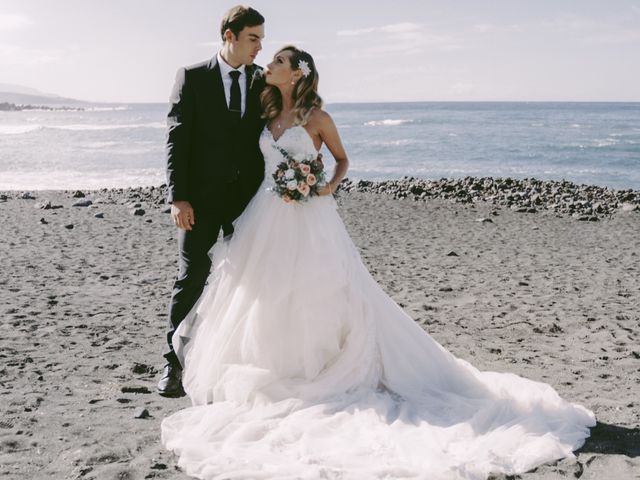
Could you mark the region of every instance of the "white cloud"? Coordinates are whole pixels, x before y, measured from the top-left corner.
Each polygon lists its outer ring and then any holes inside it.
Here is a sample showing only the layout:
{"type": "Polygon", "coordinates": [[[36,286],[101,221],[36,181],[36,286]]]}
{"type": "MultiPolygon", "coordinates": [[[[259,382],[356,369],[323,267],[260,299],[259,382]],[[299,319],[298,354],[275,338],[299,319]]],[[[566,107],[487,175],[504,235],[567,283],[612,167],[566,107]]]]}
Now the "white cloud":
{"type": "Polygon", "coordinates": [[[337,32],[337,36],[355,36],[373,33],[386,33],[391,34],[413,32],[421,30],[421,25],[409,22],[402,22],[404,23],[391,24],[378,27],[372,27],[354,30],[345,30],[337,32]]]}
{"type": "Polygon", "coordinates": [[[475,85],[471,83],[459,82],[453,85],[452,85],[450,89],[452,94],[457,95],[464,95],[469,93],[475,90],[475,85]]]}
{"type": "Polygon", "coordinates": [[[57,63],[61,61],[64,57],[63,53],[59,51],[52,51],[26,48],[10,45],[4,45],[0,44],[0,63],[4,66],[10,66],[17,67],[43,65],[57,63]]]}
{"type": "MultiPolygon", "coordinates": [[[[587,44],[613,44],[632,43],[640,41],[640,29],[630,29],[615,20],[604,21],[597,21],[576,16],[568,16],[555,19],[551,21],[540,23],[541,27],[557,31],[563,34],[572,33],[581,41],[587,44]]],[[[640,7],[638,11],[640,14],[640,7]]]]}
{"type": "Polygon", "coordinates": [[[26,15],[20,14],[0,14],[0,31],[4,31],[17,30],[28,26],[34,23],[26,15]]]}
{"type": "Polygon", "coordinates": [[[488,33],[494,31],[496,27],[494,25],[488,24],[480,24],[473,26],[472,31],[475,33],[480,33],[480,34],[484,33],[488,33]]]}
{"type": "Polygon", "coordinates": [[[393,24],[388,25],[380,27],[380,31],[387,33],[399,33],[414,32],[422,29],[422,26],[414,23],[406,22],[405,23],[393,24]]]}
{"type": "Polygon", "coordinates": [[[602,45],[609,44],[618,44],[640,42],[640,30],[623,30],[619,31],[614,31],[606,33],[598,34],[584,38],[584,42],[590,44],[598,44],[602,45]]]}
{"type": "Polygon", "coordinates": [[[426,48],[437,48],[443,50],[451,50],[463,48],[462,39],[449,35],[427,32],[423,25],[409,22],[404,22],[388,25],[352,30],[338,31],[337,36],[351,38],[371,34],[366,41],[354,38],[351,46],[355,48],[351,52],[352,56],[357,58],[393,56],[413,56],[423,54],[426,48]]]}

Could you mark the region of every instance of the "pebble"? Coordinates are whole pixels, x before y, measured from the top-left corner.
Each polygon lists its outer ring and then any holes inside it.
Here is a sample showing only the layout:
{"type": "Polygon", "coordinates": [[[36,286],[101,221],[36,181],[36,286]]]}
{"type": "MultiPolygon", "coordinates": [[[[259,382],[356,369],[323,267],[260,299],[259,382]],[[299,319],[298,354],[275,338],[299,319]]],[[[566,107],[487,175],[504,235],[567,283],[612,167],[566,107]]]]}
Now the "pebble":
{"type": "Polygon", "coordinates": [[[134,415],[134,418],[141,419],[147,418],[150,417],[149,411],[145,408],[142,407],[137,409],[134,415]]]}
{"type": "Polygon", "coordinates": [[[81,200],[72,204],[73,207],[88,207],[94,203],[90,200],[81,200]]]}

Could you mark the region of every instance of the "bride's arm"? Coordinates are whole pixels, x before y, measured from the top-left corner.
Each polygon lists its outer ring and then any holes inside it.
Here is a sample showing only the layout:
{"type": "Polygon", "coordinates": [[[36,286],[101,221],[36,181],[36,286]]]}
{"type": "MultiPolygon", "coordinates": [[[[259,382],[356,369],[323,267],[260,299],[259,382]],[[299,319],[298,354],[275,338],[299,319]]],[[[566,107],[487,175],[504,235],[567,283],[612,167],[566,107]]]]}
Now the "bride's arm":
{"type": "Polygon", "coordinates": [[[335,124],[330,115],[326,111],[321,111],[315,116],[318,123],[318,132],[322,141],[326,146],[336,161],[336,165],[331,179],[324,188],[320,189],[318,193],[321,195],[328,195],[334,193],[342,180],[346,175],[349,166],[349,162],[340,137],[335,124]]]}

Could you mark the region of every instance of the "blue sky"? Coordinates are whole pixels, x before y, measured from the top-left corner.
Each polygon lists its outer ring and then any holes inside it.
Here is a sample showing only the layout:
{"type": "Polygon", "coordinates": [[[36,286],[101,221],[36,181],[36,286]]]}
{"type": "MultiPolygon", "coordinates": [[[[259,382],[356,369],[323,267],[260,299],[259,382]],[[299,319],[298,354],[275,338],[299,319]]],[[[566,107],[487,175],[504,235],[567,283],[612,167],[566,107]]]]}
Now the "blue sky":
{"type": "MultiPolygon", "coordinates": [[[[257,63],[266,64],[277,47],[293,42],[314,55],[321,77],[320,89],[325,101],[511,100],[520,101],[640,101],[640,0],[413,0],[388,2],[319,0],[259,0],[249,3],[266,17],[266,41],[257,63]]],[[[219,45],[219,22],[224,11],[237,2],[202,0],[55,0],[3,0],[0,4],[0,83],[21,84],[47,92],[94,101],[129,102],[166,102],[177,67],[212,57],[219,45]]]]}

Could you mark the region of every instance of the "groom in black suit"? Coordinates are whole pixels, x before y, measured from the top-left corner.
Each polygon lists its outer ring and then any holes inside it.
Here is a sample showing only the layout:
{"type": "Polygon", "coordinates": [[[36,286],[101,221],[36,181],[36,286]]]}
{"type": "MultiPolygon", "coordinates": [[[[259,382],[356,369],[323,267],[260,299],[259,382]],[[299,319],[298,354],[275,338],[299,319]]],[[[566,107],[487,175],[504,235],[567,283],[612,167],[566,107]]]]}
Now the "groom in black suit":
{"type": "Polygon", "coordinates": [[[164,355],[166,362],[157,391],[164,396],[184,395],[181,382],[182,368],[172,346],[173,334],[200,296],[210,271],[211,261],[208,252],[216,241],[222,228],[224,235],[232,234],[232,221],[240,215],[262,181],[264,164],[259,148],[258,139],[263,126],[259,96],[264,84],[260,68],[252,64],[259,51],[264,34],[264,17],[254,9],[237,5],[226,13],[221,24],[222,48],[213,59],[179,70],[171,96],[166,149],[167,163],[168,201],[171,205],[171,217],[178,228],[179,272],[172,291],[167,338],[168,348],[164,355]]]}

